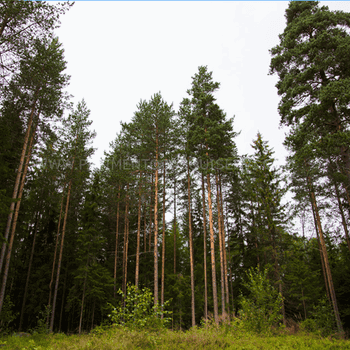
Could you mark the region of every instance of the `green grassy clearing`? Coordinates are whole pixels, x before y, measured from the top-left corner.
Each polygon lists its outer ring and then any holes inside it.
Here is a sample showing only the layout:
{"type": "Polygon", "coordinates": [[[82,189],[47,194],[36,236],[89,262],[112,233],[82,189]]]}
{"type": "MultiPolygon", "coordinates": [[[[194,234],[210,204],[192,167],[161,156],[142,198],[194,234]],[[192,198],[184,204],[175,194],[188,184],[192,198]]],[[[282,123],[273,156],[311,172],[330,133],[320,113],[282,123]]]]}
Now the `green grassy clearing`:
{"type": "Polygon", "coordinates": [[[128,349],[182,349],[189,350],[208,349],[212,350],[219,349],[238,349],[242,350],[255,349],[350,349],[350,340],[337,339],[334,337],[323,338],[317,335],[300,333],[294,335],[290,334],[286,331],[273,335],[260,335],[234,330],[229,327],[205,327],[192,329],[186,332],[165,330],[159,332],[133,331],[117,328],[112,329],[101,332],[97,332],[86,335],[75,335],[67,336],[64,334],[58,334],[46,335],[36,334],[29,337],[9,336],[0,338],[1,349],[32,350],[74,350],[93,349],[97,350],[128,349]]]}

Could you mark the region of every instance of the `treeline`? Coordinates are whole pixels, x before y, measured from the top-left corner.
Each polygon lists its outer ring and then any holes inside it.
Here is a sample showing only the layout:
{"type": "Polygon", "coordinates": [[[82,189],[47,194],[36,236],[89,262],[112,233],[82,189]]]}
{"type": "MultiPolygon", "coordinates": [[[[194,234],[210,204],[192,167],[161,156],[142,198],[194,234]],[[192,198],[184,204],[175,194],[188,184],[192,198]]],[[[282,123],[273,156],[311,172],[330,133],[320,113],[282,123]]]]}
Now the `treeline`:
{"type": "Polygon", "coordinates": [[[1,92],[0,127],[0,199],[1,257],[0,326],[2,331],[35,329],[40,319],[50,331],[83,332],[109,320],[110,306],[122,302],[119,289],[125,294],[129,283],[139,288],[148,287],[153,291],[155,304],[161,309],[168,299],[173,329],[186,329],[210,318],[217,323],[240,313],[240,295],[246,295],[246,272],[253,267],[268,268],[269,278],[282,297],[283,324],[309,319],[324,306],[339,331],[350,326],[350,243],[348,230],[350,210],[349,89],[350,85],[349,40],[350,14],[333,12],[315,2],[291,2],[286,12],[287,25],[278,45],[271,50],[270,74],[279,74],[278,92],[281,97],[279,108],[281,124],[289,126],[285,141],[289,154],[285,166],[276,165],[271,148],[259,132],[252,142],[252,155],[239,155],[235,142],[234,120],[229,118],[216,102],[215,93],[220,86],[206,66],[199,67],[177,111],[158,92],[148,100],[141,100],[129,122],[123,124],[99,168],[93,168],[88,158],[93,154],[90,112],[84,100],[73,107],[63,91],[68,84],[62,46],[53,34],[60,15],[69,9],[70,3],[51,5],[43,2],[9,1],[0,4],[1,92]]]}

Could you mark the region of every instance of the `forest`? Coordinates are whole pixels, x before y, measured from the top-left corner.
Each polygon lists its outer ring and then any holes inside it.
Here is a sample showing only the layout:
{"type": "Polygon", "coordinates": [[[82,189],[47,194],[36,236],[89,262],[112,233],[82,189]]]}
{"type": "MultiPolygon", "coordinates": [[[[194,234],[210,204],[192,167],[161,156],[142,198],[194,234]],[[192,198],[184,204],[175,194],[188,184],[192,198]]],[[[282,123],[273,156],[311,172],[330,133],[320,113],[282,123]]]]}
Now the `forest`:
{"type": "Polygon", "coordinates": [[[83,100],[73,106],[68,90],[70,78],[65,72],[64,46],[54,34],[60,20],[73,4],[69,2],[54,3],[38,1],[0,0],[0,13],[0,333],[26,332],[43,327],[49,332],[85,333],[118,317],[117,310],[124,312],[122,323],[127,319],[127,296],[139,292],[150,293],[159,319],[168,321],[167,327],[173,330],[186,330],[209,321],[218,324],[237,318],[251,317],[277,303],[278,312],[272,322],[289,327],[296,324],[348,334],[350,330],[350,75],[350,13],[331,11],[317,1],[291,1],[285,13],[286,27],[279,37],[280,43],[271,49],[270,75],[278,75],[277,92],[280,97],[278,108],[281,125],[287,128],[284,146],[289,152],[283,166],[276,163],[273,150],[260,132],[251,142],[252,155],[239,155],[235,141],[238,134],[233,121],[216,102],[215,94],[220,88],[208,66],[199,66],[177,110],[156,91],[153,96],[142,96],[130,121],[123,123],[99,167],[92,164],[94,132],[87,101],[83,100]]]}

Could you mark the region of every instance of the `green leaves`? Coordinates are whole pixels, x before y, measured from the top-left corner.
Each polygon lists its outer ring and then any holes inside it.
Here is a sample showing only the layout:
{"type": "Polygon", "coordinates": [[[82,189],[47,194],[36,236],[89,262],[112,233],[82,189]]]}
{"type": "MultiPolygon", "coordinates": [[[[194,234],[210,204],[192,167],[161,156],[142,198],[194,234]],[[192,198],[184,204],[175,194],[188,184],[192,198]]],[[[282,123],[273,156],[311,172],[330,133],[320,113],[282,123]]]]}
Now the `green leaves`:
{"type": "Polygon", "coordinates": [[[282,298],[281,294],[277,292],[268,279],[268,273],[267,269],[261,271],[259,266],[255,269],[251,268],[247,273],[247,277],[248,281],[243,283],[250,293],[249,297],[245,297],[241,296],[240,302],[241,306],[240,315],[242,319],[244,327],[249,331],[260,333],[270,332],[272,327],[278,325],[282,318],[281,312],[282,298]]]}
{"type": "Polygon", "coordinates": [[[165,302],[162,308],[158,304],[154,306],[153,296],[148,288],[138,289],[136,286],[128,284],[126,295],[120,290],[118,292],[122,297],[124,302],[122,302],[120,306],[116,308],[112,307],[111,314],[109,316],[114,325],[121,325],[134,330],[148,329],[151,330],[159,330],[165,327],[166,325],[172,318],[164,316],[170,316],[172,311],[160,310],[165,308],[169,305],[169,301],[165,302]],[[163,314],[163,319],[159,318],[163,314]]]}

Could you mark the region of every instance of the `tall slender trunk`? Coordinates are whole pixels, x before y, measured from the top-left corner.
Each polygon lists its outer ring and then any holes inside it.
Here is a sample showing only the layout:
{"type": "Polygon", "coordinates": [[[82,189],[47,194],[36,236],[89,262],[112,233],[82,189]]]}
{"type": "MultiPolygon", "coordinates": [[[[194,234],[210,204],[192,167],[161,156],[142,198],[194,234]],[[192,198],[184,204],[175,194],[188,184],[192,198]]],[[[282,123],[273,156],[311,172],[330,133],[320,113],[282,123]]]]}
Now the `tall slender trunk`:
{"type": "Polygon", "coordinates": [[[165,165],[165,162],[164,160],[163,169],[163,204],[162,223],[163,221],[162,228],[162,262],[161,283],[161,304],[162,310],[161,319],[163,319],[163,314],[164,296],[164,292],[165,284],[164,286],[165,280],[164,282],[165,276],[165,248],[166,244],[165,229],[165,201],[166,197],[165,176],[166,169],[165,165]]]}
{"type": "Polygon", "coordinates": [[[217,289],[216,281],[216,277],[215,254],[215,250],[214,233],[213,220],[212,205],[211,192],[210,175],[208,172],[207,176],[207,180],[208,200],[209,216],[210,238],[211,261],[212,279],[213,299],[214,315],[214,319],[216,324],[219,324],[218,313],[217,289]]]}
{"type": "Polygon", "coordinates": [[[128,251],[129,231],[129,221],[128,217],[129,207],[129,184],[128,182],[127,187],[126,195],[125,212],[124,233],[124,240],[123,261],[123,283],[122,287],[124,295],[126,295],[127,279],[127,275],[128,255],[128,251]]]}
{"type": "MultiPolygon", "coordinates": [[[[67,221],[69,205],[71,190],[72,184],[72,180],[74,179],[71,179],[69,183],[66,204],[65,213],[62,231],[60,253],[58,263],[57,272],[55,285],[53,302],[52,307],[52,311],[50,325],[50,332],[53,332],[54,319],[55,313],[56,304],[58,289],[60,273],[61,265],[62,263],[63,251],[65,234],[67,221]]],[[[72,169],[72,176],[73,174],[75,160],[75,157],[73,158],[72,169]]]]}
{"type": "Polygon", "coordinates": [[[193,248],[193,238],[192,227],[191,206],[191,181],[190,176],[189,161],[189,157],[187,157],[187,169],[188,191],[188,200],[189,222],[189,236],[190,258],[190,262],[191,284],[191,307],[192,323],[192,327],[195,327],[195,300],[194,279],[194,269],[193,248]]]}
{"type": "Polygon", "coordinates": [[[203,237],[204,243],[204,319],[207,320],[208,316],[208,305],[207,284],[207,233],[206,212],[205,194],[204,181],[204,176],[202,172],[201,174],[202,190],[202,204],[203,218],[204,238],[203,237]]]}
{"type": "Polygon", "coordinates": [[[336,320],[338,331],[343,334],[343,329],[338,309],[336,297],[330,267],[328,259],[328,255],[323,235],[318,209],[316,202],[315,195],[313,191],[312,186],[311,180],[308,176],[308,182],[310,190],[313,207],[315,212],[318,229],[321,246],[322,250],[326,273],[327,274],[330,293],[333,306],[334,313],[336,320]]]}
{"type": "Polygon", "coordinates": [[[33,146],[36,132],[36,128],[38,124],[39,117],[39,113],[29,142],[28,151],[26,160],[23,171],[23,174],[19,188],[18,195],[13,220],[11,233],[5,261],[5,265],[3,275],[3,280],[0,295],[0,315],[2,310],[5,294],[6,286],[8,275],[9,268],[13,245],[15,234],[18,216],[21,203],[26,176],[33,146]]]}
{"type": "Polygon", "coordinates": [[[142,196],[141,189],[142,172],[140,169],[139,184],[139,191],[138,210],[138,222],[137,237],[137,241],[136,260],[135,281],[135,285],[137,289],[138,288],[139,278],[139,270],[140,250],[140,242],[141,222],[141,194],[142,196]]]}
{"type": "Polygon", "coordinates": [[[309,188],[310,202],[312,209],[313,216],[315,229],[316,233],[320,256],[321,265],[324,279],[326,292],[329,302],[331,302],[328,279],[325,267],[325,265],[322,248],[320,239],[319,234],[318,227],[313,201],[311,194],[311,188],[309,185],[309,180],[307,180],[307,184],[309,188]]]}
{"type": "MultiPolygon", "coordinates": [[[[60,229],[62,214],[63,211],[64,197],[65,184],[64,183],[62,194],[61,204],[60,211],[58,226],[56,240],[54,254],[52,270],[50,283],[49,286],[49,292],[48,309],[50,309],[51,305],[52,290],[52,286],[54,278],[54,274],[55,270],[56,260],[58,245],[60,234],[60,229]]],[[[46,319],[47,326],[49,325],[49,321],[50,315],[48,312],[47,317],[47,321],[46,319]]]]}
{"type": "Polygon", "coordinates": [[[150,207],[149,216],[150,220],[149,237],[149,252],[151,252],[151,247],[152,229],[152,199],[153,181],[153,173],[152,172],[151,177],[150,196],[150,207]]]}
{"type": "Polygon", "coordinates": [[[221,286],[221,295],[222,313],[222,317],[224,317],[226,311],[225,310],[225,292],[224,271],[223,250],[222,228],[221,212],[220,203],[220,199],[218,181],[218,179],[217,170],[215,174],[216,188],[217,209],[218,213],[218,230],[219,242],[220,264],[220,268],[221,280],[220,278],[221,286]]]}
{"type": "Polygon", "coordinates": [[[226,303],[229,314],[229,296],[228,275],[227,261],[226,242],[225,232],[224,213],[224,207],[222,191],[222,184],[221,175],[219,171],[219,182],[220,202],[221,214],[221,218],[222,224],[221,222],[222,234],[223,249],[224,269],[224,278],[226,297],[226,303]]]}
{"type": "Polygon", "coordinates": [[[341,214],[342,222],[345,234],[348,247],[348,248],[350,252],[350,241],[348,229],[345,217],[343,208],[340,197],[338,185],[335,181],[334,183],[335,189],[338,203],[340,214],[341,214]]]}
{"type": "MultiPolygon", "coordinates": [[[[79,326],[78,330],[79,334],[81,334],[82,324],[83,315],[84,305],[85,295],[86,285],[87,277],[87,273],[86,273],[84,278],[83,291],[81,304],[80,317],[79,322],[79,326]]],[[[87,269],[87,266],[86,267],[87,269]]]]}
{"type": "Polygon", "coordinates": [[[59,324],[58,331],[61,332],[61,328],[63,315],[64,304],[66,291],[67,282],[68,270],[69,262],[67,262],[66,267],[65,277],[64,280],[63,289],[61,305],[60,313],[59,324]]]}
{"type": "Polygon", "coordinates": [[[174,274],[176,274],[176,230],[177,232],[176,223],[176,179],[175,177],[174,184],[174,222],[173,227],[174,245],[174,274]]]}
{"type": "Polygon", "coordinates": [[[28,268],[26,281],[25,288],[22,305],[21,311],[19,328],[19,332],[21,332],[23,323],[24,313],[27,295],[30,277],[34,253],[36,241],[36,236],[38,231],[40,216],[40,212],[37,213],[37,214],[33,235],[33,241],[32,246],[29,263],[28,268]]]}
{"type": "Polygon", "coordinates": [[[114,269],[114,300],[116,297],[116,280],[117,270],[118,252],[118,247],[119,229],[119,218],[120,200],[120,193],[121,189],[120,182],[119,182],[118,186],[118,190],[117,209],[116,228],[116,241],[115,250],[114,269]]]}
{"type": "Polygon", "coordinates": [[[157,305],[158,303],[158,162],[159,152],[158,127],[157,125],[156,132],[156,158],[155,181],[155,192],[154,215],[154,304],[157,305]]]}
{"type": "MultiPolygon", "coordinates": [[[[1,275],[4,260],[5,256],[8,237],[10,232],[12,220],[13,216],[17,197],[21,179],[22,175],[22,171],[24,164],[27,151],[28,144],[32,126],[35,112],[36,108],[37,99],[37,95],[40,89],[37,89],[35,93],[35,100],[32,106],[31,114],[28,121],[27,128],[25,136],[20,160],[15,182],[13,195],[12,196],[12,201],[10,205],[10,210],[4,235],[4,239],[5,241],[2,246],[1,254],[0,259],[0,273],[1,275]]],[[[0,314],[2,305],[0,303],[0,314]]],[[[32,136],[33,138],[35,135],[35,131],[32,136]]]]}

